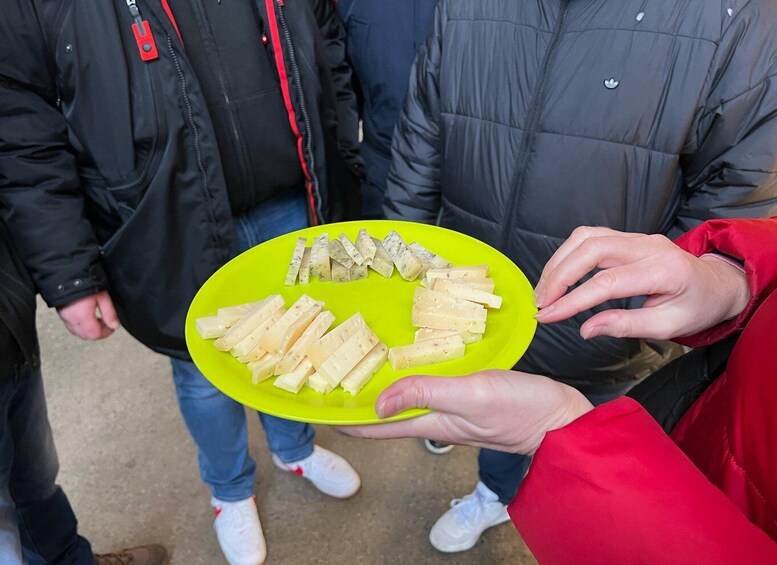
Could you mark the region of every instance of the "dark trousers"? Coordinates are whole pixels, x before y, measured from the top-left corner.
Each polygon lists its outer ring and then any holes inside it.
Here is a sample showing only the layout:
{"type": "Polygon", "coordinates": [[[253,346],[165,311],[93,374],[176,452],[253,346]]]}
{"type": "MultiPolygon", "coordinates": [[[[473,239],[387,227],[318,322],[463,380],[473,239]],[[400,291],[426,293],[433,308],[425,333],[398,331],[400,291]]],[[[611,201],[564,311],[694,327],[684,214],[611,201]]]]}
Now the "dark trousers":
{"type": "Polygon", "coordinates": [[[55,564],[60,565],[93,565],[95,561],[89,542],[77,534],[77,521],[72,508],[64,492],[55,482],[58,471],[58,460],[48,419],[43,384],[39,368],[26,365],[14,369],[11,374],[0,375],[0,562],[4,565],[23,564],[23,557],[31,565],[55,564]]]}
{"type": "MultiPolygon", "coordinates": [[[[486,449],[481,449],[478,456],[479,472],[479,479],[493,492],[499,497],[500,502],[506,505],[512,502],[521,483],[529,467],[531,457],[486,449]]],[[[600,387],[595,391],[583,391],[594,407],[624,395],[634,385],[636,381],[625,383],[600,387]]]]}

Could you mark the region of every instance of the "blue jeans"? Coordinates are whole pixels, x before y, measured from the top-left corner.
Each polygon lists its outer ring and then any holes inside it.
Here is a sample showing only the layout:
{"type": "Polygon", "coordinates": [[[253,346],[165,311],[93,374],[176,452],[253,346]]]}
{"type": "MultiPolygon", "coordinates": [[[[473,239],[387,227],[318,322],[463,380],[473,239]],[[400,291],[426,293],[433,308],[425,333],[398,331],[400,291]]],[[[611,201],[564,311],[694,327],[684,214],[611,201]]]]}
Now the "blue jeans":
{"type": "MultiPolygon", "coordinates": [[[[211,488],[213,496],[227,502],[242,500],[254,495],[256,464],[249,455],[247,425],[244,407],[217,390],[202,374],[193,363],[171,358],[174,380],[180,410],[191,435],[199,451],[198,456],[201,478],[211,488]]],[[[241,252],[275,237],[308,226],[308,213],[304,194],[300,191],[290,191],[266,201],[245,214],[234,219],[241,252]]],[[[314,447],[314,432],[312,426],[259,413],[259,417],[265,432],[270,451],[286,463],[300,460],[310,455],[314,447]]]]}
{"type": "MultiPolygon", "coordinates": [[[[487,449],[481,449],[478,456],[479,478],[488,488],[498,496],[501,503],[507,505],[514,499],[518,489],[524,478],[531,462],[531,457],[512,453],[503,452],[487,449]]],[[[595,407],[599,405],[624,395],[634,385],[636,381],[616,385],[604,386],[591,391],[582,392],[595,407]]]]}
{"type": "Polygon", "coordinates": [[[60,487],[55,484],[58,468],[58,460],[49,423],[40,369],[27,365],[17,367],[13,375],[2,375],[0,387],[0,562],[4,565],[23,564],[23,557],[31,565],[55,564],[60,565],[94,565],[94,559],[89,542],[77,534],[77,521],[69,501],[60,487]]]}

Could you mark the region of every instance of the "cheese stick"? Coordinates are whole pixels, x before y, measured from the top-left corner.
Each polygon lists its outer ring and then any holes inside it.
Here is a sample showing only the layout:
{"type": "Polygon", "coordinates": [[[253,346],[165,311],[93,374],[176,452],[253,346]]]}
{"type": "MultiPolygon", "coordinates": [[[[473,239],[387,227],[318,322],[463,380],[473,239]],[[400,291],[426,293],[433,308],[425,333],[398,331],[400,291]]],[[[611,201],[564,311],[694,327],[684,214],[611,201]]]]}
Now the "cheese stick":
{"type": "Polygon", "coordinates": [[[397,232],[392,230],[383,241],[383,246],[385,250],[391,258],[400,274],[406,281],[412,281],[416,279],[423,269],[423,265],[415,256],[401,237],[397,232]]]}
{"type": "Polygon", "coordinates": [[[310,272],[310,261],[312,249],[307,246],[304,251],[301,263],[298,278],[299,276],[299,284],[309,284],[310,272]]]}
{"type": "Polygon", "coordinates": [[[214,346],[221,351],[227,351],[233,348],[259,326],[279,310],[284,307],[284,302],[282,297],[276,294],[269,297],[255,306],[246,314],[222,336],[214,342],[214,346]]]}
{"type": "Polygon", "coordinates": [[[382,343],[378,343],[367,354],[346,376],[340,383],[341,387],[353,396],[357,394],[381,368],[388,358],[388,349],[386,345],[382,343]]]}
{"type": "Polygon", "coordinates": [[[364,264],[365,259],[358,250],[344,233],[341,233],[338,238],[347,254],[352,259],[355,264],[360,266],[364,264]]]}
{"type": "Polygon", "coordinates": [[[323,336],[335,320],[334,314],[329,311],[322,311],[313,321],[286,354],[278,365],[277,371],[284,373],[289,372],[300,363],[304,356],[307,348],[314,342],[323,336]]]}
{"type": "Polygon", "coordinates": [[[365,326],[361,328],[324,361],[318,369],[318,373],[333,387],[338,385],[342,380],[364,357],[374,347],[378,344],[379,340],[369,327],[365,326]]]}
{"type": "Polygon", "coordinates": [[[284,284],[287,286],[294,286],[296,282],[301,266],[302,260],[307,242],[307,238],[298,238],[292,256],[284,284]]]}
{"type": "Polygon", "coordinates": [[[315,370],[310,360],[305,357],[293,371],[282,374],[276,378],[273,384],[277,387],[297,395],[310,376],[316,371],[315,370]]]}
{"type": "Polygon", "coordinates": [[[390,348],[388,356],[389,361],[394,370],[402,369],[446,361],[463,357],[465,350],[465,345],[460,336],[455,335],[400,347],[390,348]]]}
{"type": "Polygon", "coordinates": [[[209,316],[195,319],[195,327],[199,335],[204,339],[212,339],[220,337],[227,331],[227,325],[217,316],[209,316]]]}
{"type": "Polygon", "coordinates": [[[366,229],[361,228],[358,234],[356,242],[356,247],[358,251],[364,259],[366,265],[370,266],[377,251],[377,247],[373,239],[366,230],[366,229]]]}

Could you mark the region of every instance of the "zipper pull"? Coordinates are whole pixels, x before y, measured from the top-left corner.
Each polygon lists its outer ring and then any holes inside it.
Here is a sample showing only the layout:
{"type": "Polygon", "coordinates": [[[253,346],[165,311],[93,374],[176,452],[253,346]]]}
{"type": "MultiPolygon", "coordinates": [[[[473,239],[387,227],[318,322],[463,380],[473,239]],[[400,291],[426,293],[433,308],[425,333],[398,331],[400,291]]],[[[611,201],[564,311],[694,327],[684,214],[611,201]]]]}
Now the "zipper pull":
{"type": "Polygon", "coordinates": [[[137,6],[133,0],[127,0],[127,2],[130,14],[134,21],[132,25],[132,29],[137,45],[141,60],[145,62],[151,61],[158,58],[158,49],[148,21],[143,19],[137,6]]]}

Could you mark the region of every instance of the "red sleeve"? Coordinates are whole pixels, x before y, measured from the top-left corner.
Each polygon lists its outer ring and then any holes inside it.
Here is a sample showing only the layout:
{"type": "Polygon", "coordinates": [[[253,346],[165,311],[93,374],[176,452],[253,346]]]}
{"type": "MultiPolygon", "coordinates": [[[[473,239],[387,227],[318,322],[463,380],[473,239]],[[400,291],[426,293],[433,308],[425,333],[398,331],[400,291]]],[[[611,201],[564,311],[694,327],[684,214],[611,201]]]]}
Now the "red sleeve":
{"type": "Polygon", "coordinates": [[[767,219],[754,219],[712,220],[704,223],[677,239],[676,244],[693,255],[700,256],[706,253],[718,252],[743,261],[746,274],[751,293],[751,301],[740,316],[695,335],[673,340],[688,346],[699,347],[716,342],[741,329],[757,307],[777,286],[777,216],[767,219]]]}
{"type": "Polygon", "coordinates": [[[638,403],[625,397],[599,407],[564,428],[549,433],[534,457],[530,470],[509,510],[515,525],[540,564],[638,563],[690,565],[746,563],[750,565],[777,562],[777,544],[747,519],[691,462],[638,403]]]}

